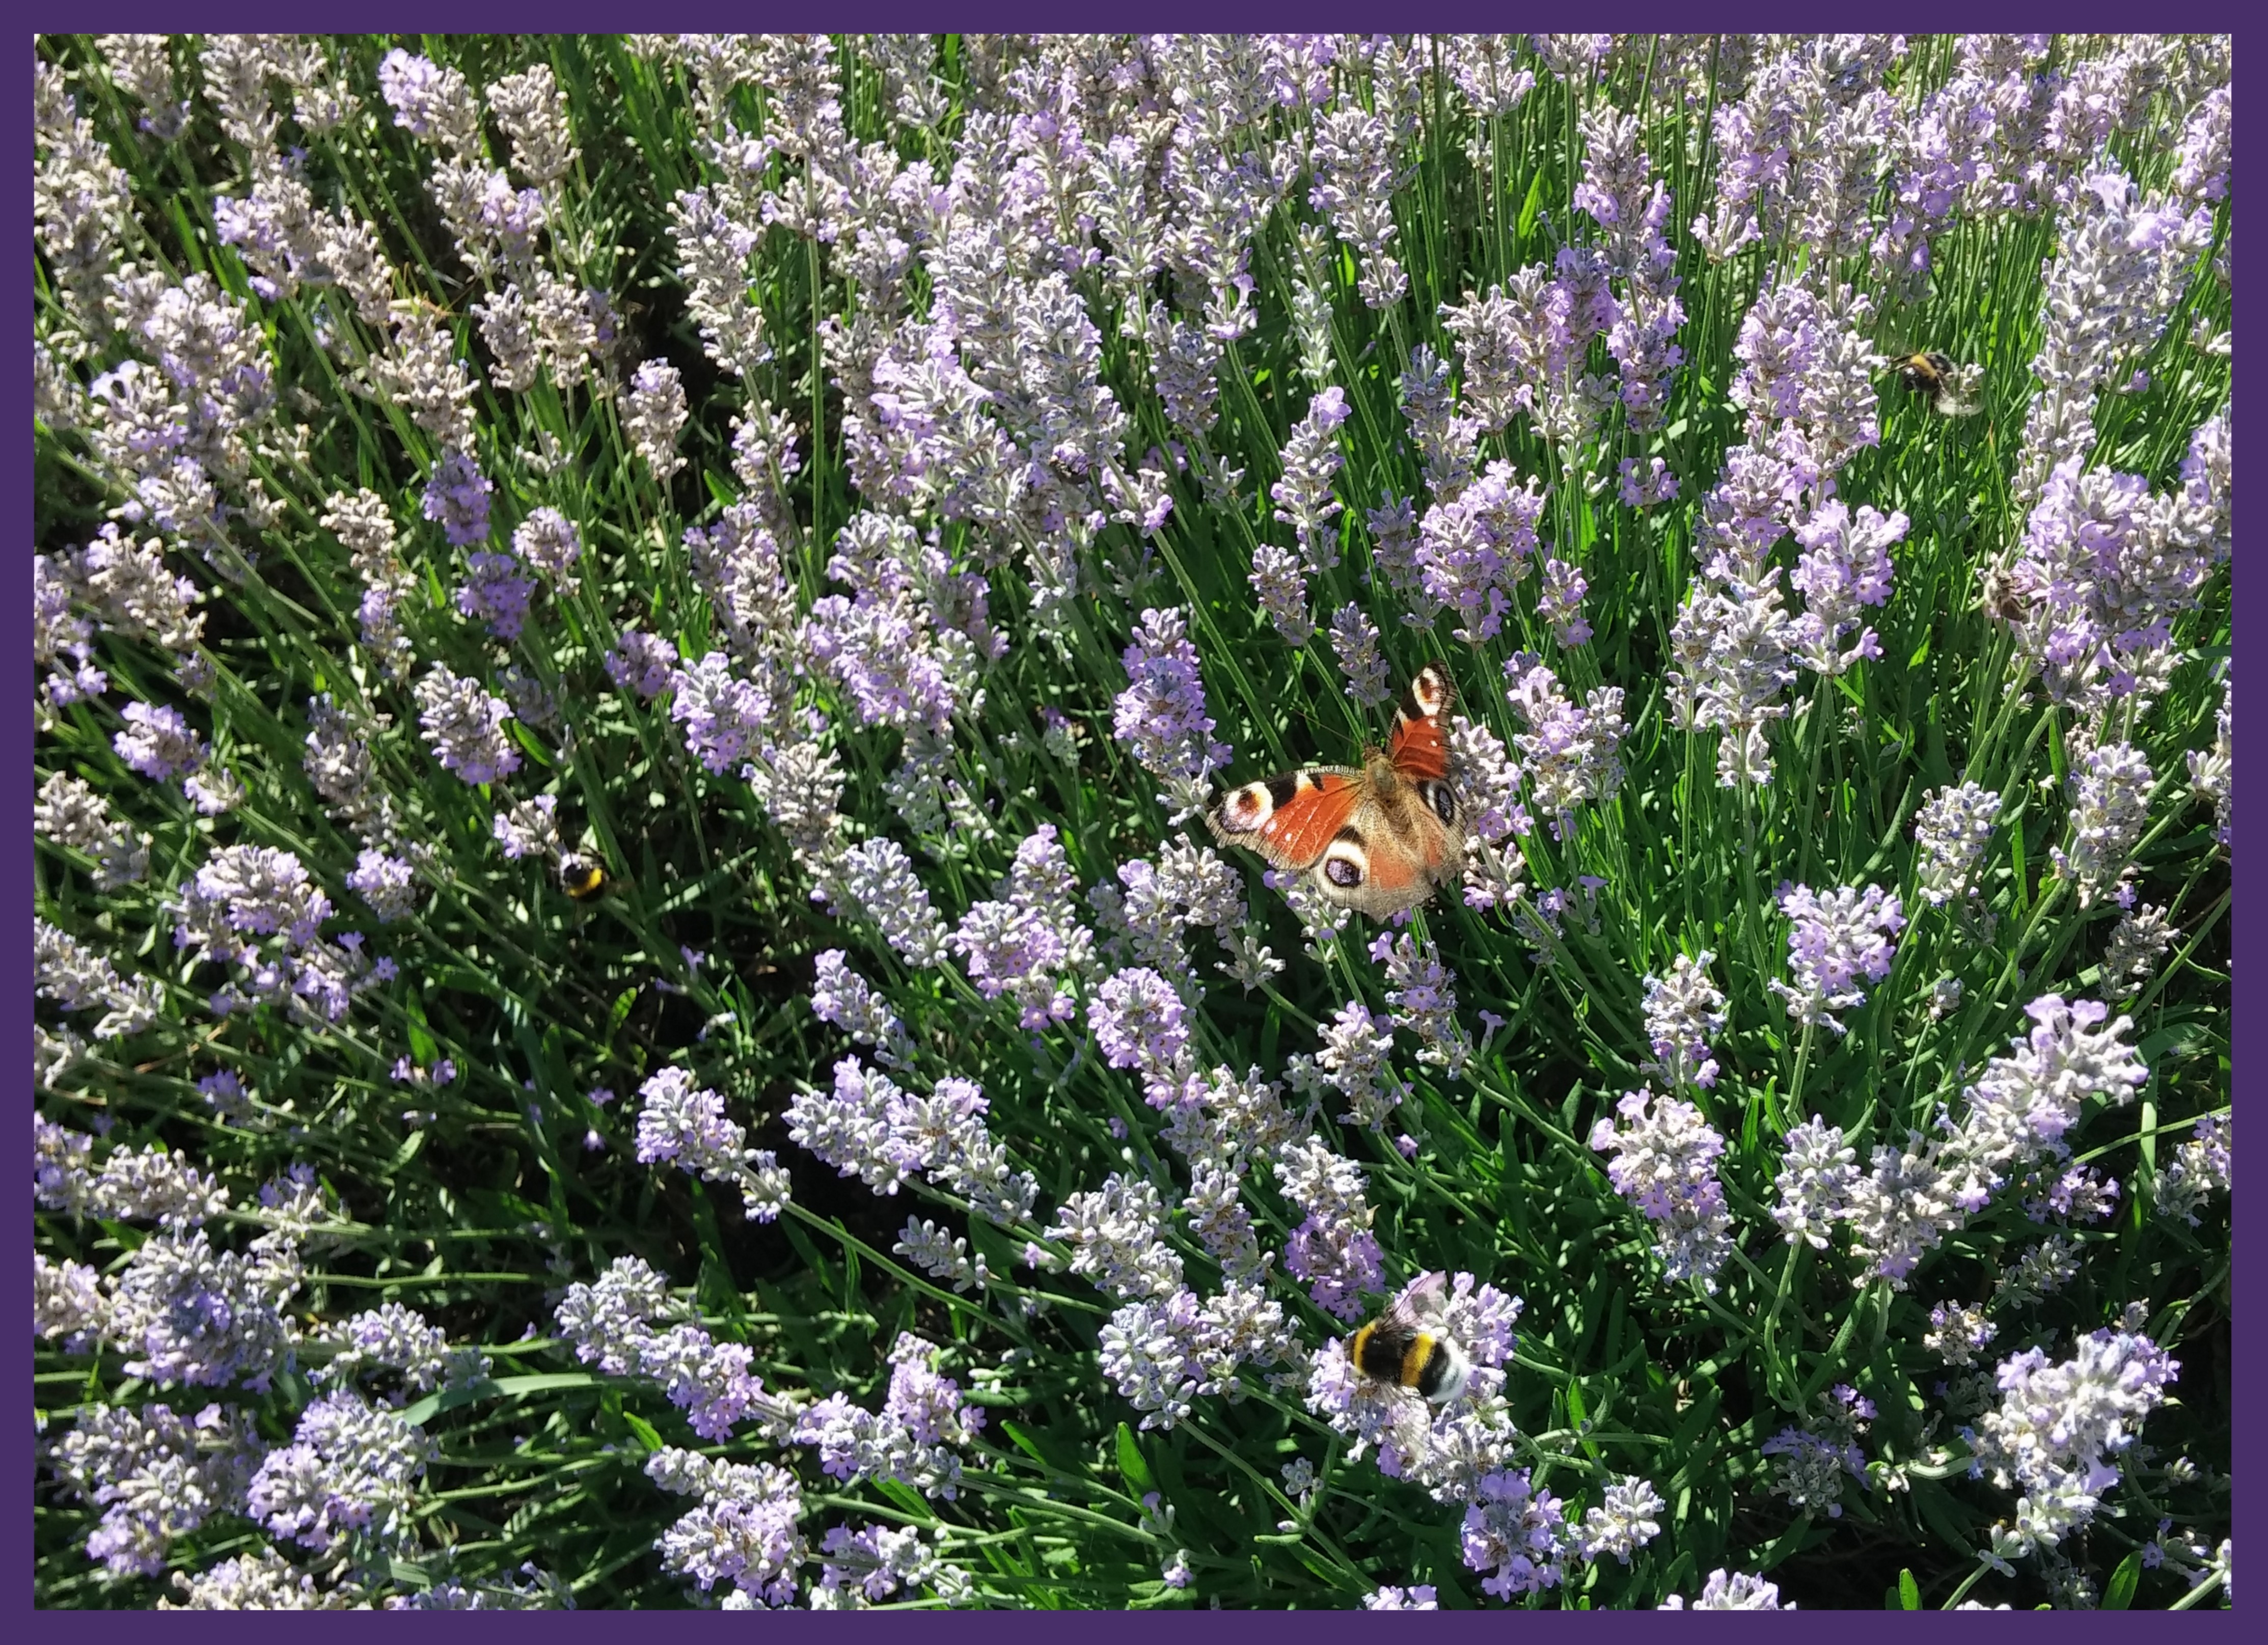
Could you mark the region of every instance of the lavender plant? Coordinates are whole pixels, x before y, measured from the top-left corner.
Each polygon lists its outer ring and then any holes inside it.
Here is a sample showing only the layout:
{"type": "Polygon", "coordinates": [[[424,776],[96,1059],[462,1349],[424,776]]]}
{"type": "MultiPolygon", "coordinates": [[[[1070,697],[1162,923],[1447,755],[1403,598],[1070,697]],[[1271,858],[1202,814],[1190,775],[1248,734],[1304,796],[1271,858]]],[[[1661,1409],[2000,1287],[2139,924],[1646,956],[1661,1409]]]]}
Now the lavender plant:
{"type": "Polygon", "coordinates": [[[2183,36],[668,36],[414,39],[112,35],[42,38],[34,77],[33,884],[35,1596],[53,1607],[1733,1607],[2225,1605],[2230,1579],[2231,41],[2183,36]],[[1387,929],[1205,841],[1197,819],[1227,786],[1315,762],[1353,767],[1424,664],[1447,676],[1463,873],[1387,929]],[[1350,1329],[1429,1296],[1465,1373],[1438,1404],[1364,1374],[1350,1329]],[[1904,387],[1896,362],[1940,350],[1976,415],[1904,387]]]}

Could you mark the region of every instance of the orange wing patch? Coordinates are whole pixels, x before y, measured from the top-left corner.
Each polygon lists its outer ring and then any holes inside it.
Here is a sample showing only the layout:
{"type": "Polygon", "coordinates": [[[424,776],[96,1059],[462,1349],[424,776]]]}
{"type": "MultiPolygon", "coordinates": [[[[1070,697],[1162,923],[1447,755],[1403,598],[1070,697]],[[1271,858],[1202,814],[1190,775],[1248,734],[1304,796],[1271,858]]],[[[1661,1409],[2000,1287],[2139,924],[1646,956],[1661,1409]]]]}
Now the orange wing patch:
{"type": "Polygon", "coordinates": [[[1352,814],[1360,797],[1360,788],[1354,777],[1333,772],[1296,774],[1297,789],[1289,800],[1278,805],[1261,829],[1256,847],[1279,866],[1303,870],[1314,866],[1352,814]]]}

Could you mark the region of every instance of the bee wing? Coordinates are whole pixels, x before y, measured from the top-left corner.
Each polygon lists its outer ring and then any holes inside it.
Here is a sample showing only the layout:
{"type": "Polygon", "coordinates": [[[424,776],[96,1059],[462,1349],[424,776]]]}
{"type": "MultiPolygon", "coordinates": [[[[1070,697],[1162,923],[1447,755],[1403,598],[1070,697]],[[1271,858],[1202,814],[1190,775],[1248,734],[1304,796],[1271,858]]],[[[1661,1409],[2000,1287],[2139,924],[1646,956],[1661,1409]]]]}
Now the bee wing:
{"type": "Polygon", "coordinates": [[[1951,417],[1961,417],[1974,415],[1980,408],[1975,400],[1964,399],[1949,389],[1940,391],[1934,400],[1934,408],[1940,415],[1951,417]]]}
{"type": "Polygon", "coordinates": [[[1385,1318],[1409,1330],[1437,1328],[1447,1315],[1447,1274],[1438,1271],[1424,1274],[1403,1289],[1389,1306],[1385,1318]]]}

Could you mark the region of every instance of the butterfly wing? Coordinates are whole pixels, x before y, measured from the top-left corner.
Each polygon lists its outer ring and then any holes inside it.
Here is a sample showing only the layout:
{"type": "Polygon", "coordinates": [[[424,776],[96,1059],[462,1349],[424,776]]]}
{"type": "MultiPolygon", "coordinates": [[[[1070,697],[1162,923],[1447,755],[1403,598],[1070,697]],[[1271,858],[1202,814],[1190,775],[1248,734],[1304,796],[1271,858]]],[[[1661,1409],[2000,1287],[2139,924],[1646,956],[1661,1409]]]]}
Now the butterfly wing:
{"type": "Polygon", "coordinates": [[[1304,768],[1229,790],[1206,814],[1207,825],[1218,840],[1255,849],[1278,867],[1303,872],[1314,867],[1355,812],[1363,795],[1360,773],[1345,767],[1321,767],[1304,768]]]}
{"type": "Polygon", "coordinates": [[[1396,774],[1413,782],[1446,782],[1449,775],[1449,752],[1443,719],[1454,700],[1454,694],[1444,671],[1430,664],[1420,671],[1403,694],[1397,709],[1388,753],[1396,774]]]}

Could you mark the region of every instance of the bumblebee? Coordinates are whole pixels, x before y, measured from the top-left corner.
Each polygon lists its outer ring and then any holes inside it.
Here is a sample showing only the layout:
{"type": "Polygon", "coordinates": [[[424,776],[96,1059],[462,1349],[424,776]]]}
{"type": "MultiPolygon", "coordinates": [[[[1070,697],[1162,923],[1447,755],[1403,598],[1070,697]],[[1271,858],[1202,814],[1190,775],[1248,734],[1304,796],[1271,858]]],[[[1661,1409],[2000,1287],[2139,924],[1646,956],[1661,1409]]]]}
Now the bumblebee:
{"type": "Polygon", "coordinates": [[[1432,1405],[1446,1405],[1463,1392],[1470,1373],[1470,1362],[1463,1350],[1446,1334],[1446,1275],[1438,1272],[1426,1274],[1406,1289],[1381,1316],[1359,1327],[1348,1340],[1348,1358],[1360,1374],[1377,1384],[1410,1389],[1432,1405]]]}
{"type": "Polygon", "coordinates": [[[559,870],[560,886],[571,899],[579,902],[592,901],[604,895],[613,882],[602,863],[593,858],[579,855],[569,855],[562,860],[559,870]]]}
{"type": "Polygon", "coordinates": [[[1904,386],[1911,392],[1931,395],[1933,408],[1940,415],[1955,417],[1971,415],[1980,408],[1976,401],[1963,396],[1955,381],[1960,371],[1948,356],[1935,349],[1908,354],[1891,362],[1904,386]]]}
{"type": "Polygon", "coordinates": [[[2023,623],[2030,614],[2029,605],[2007,571],[1996,568],[1985,570],[1980,576],[1979,608],[1999,621],[2013,624],[2023,623]]]}

